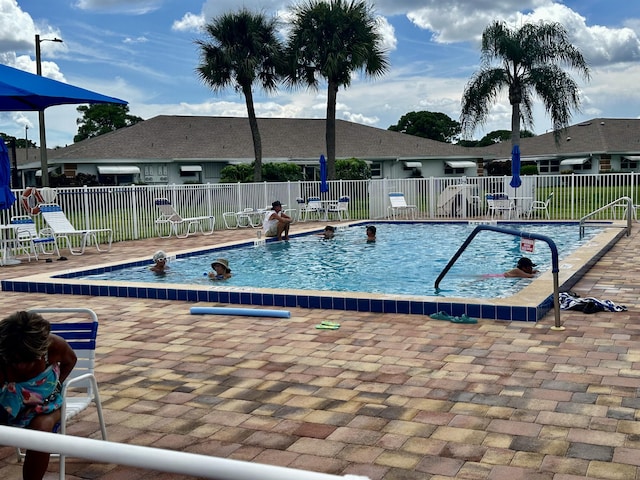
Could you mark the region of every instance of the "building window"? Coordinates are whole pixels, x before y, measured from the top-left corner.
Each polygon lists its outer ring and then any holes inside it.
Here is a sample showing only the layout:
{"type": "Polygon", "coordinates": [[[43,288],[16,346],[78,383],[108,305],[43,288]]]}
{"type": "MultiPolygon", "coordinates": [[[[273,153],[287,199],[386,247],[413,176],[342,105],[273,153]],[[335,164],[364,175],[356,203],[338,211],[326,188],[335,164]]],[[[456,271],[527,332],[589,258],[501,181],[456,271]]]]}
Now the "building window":
{"type": "Polygon", "coordinates": [[[558,173],[560,170],[560,160],[539,160],[539,173],[558,173]]]}
{"type": "Polygon", "coordinates": [[[624,170],[636,170],[638,167],[638,161],[636,160],[631,160],[625,157],[623,157],[621,161],[621,169],[624,170]]]}
{"type": "Polygon", "coordinates": [[[592,166],[592,164],[591,160],[588,160],[582,164],[578,164],[573,166],[574,171],[580,171],[591,170],[592,166]]]}
{"type": "Polygon", "coordinates": [[[465,173],[465,168],[453,168],[447,165],[445,165],[444,172],[445,175],[464,175],[465,173]]]}
{"type": "Polygon", "coordinates": [[[382,163],[380,162],[372,162],[370,166],[371,174],[371,178],[382,178],[382,163]]]}

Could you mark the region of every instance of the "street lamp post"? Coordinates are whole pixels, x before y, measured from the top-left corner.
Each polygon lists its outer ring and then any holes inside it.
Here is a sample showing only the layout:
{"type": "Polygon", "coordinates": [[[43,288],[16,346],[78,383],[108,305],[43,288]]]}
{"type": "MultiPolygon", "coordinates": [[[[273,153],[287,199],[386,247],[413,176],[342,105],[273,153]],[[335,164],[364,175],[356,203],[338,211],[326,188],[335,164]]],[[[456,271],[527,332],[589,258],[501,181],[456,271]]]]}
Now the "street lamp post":
{"type": "MultiPolygon", "coordinates": [[[[49,185],[48,165],[46,141],[45,124],[44,110],[40,110],[39,113],[40,154],[41,164],[41,176],[42,186],[44,187],[49,185]]],[[[40,45],[42,41],[62,42],[64,41],[58,38],[48,39],[41,39],[39,34],[35,34],[35,41],[36,67],[38,77],[42,76],[41,57],[41,52],[40,45]]]]}

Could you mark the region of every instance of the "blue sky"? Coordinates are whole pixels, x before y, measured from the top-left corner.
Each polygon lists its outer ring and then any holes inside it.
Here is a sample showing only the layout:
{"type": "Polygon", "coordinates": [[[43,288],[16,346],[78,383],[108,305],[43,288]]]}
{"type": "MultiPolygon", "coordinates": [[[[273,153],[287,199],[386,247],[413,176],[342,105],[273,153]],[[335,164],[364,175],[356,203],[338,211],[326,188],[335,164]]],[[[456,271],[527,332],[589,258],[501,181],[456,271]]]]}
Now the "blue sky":
{"type": "MultiPolygon", "coordinates": [[[[527,21],[550,20],[561,22],[569,32],[572,43],[580,49],[592,68],[590,82],[574,75],[581,89],[582,111],[574,114],[573,123],[597,117],[636,118],[640,117],[640,2],[629,0],[501,0],[379,0],[373,3],[389,55],[391,69],[380,79],[354,78],[351,88],[338,91],[338,118],[386,129],[407,112],[425,110],[444,113],[458,121],[464,86],[479,66],[479,40],[484,28],[495,19],[501,19],[516,27],[527,21]]],[[[215,95],[194,74],[199,58],[195,40],[204,38],[201,25],[220,13],[237,10],[241,5],[286,19],[290,0],[277,0],[183,0],[0,0],[0,62],[35,73],[35,33],[44,38],[62,38],[64,43],[42,42],[43,75],[128,101],[131,114],[147,119],[159,115],[247,116],[243,97],[232,90],[215,95]]],[[[269,97],[256,90],[256,112],[260,117],[325,118],[326,96],[324,85],[318,91],[281,89],[269,97]]],[[[46,109],[47,145],[51,147],[69,145],[77,131],[75,106],[59,106],[46,109]]],[[[0,131],[24,139],[26,125],[28,138],[39,142],[37,114],[26,112],[0,112],[0,131]]],[[[504,97],[492,109],[489,121],[472,136],[478,139],[491,130],[510,128],[510,106],[504,97]]],[[[551,124],[540,104],[536,102],[534,133],[550,132],[551,124]]]]}

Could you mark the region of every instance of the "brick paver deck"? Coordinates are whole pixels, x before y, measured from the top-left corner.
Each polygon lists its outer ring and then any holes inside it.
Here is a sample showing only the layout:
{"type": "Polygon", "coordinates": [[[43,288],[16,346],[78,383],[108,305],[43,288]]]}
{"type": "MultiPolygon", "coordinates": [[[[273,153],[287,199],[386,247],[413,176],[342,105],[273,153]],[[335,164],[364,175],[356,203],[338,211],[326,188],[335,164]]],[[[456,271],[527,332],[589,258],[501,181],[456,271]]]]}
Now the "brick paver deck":
{"type": "MultiPolygon", "coordinates": [[[[581,295],[607,299],[628,306],[628,312],[587,314],[562,311],[563,331],[552,331],[553,312],[537,324],[480,320],[478,324],[451,324],[421,316],[291,309],[291,319],[230,316],[190,316],[190,302],[32,294],[0,293],[2,312],[41,306],[57,307],[84,306],[94,309],[99,317],[98,379],[111,441],[121,442],[330,473],[366,475],[373,480],[458,479],[640,479],[639,370],[640,355],[638,307],[640,294],[640,267],[636,256],[640,231],[636,223],[632,237],[622,239],[573,289],[581,295]],[[313,325],[324,319],[341,322],[340,330],[316,330],[313,325]]],[[[42,271],[83,266],[149,254],[159,248],[169,251],[225,241],[255,232],[236,230],[179,240],[156,239],[115,244],[109,254],[88,253],[62,262],[34,262],[0,268],[0,278],[13,278],[42,271]]],[[[104,480],[175,479],[179,476],[108,464],[92,464],[80,459],[67,459],[68,478],[104,480]]],[[[0,447],[0,479],[20,478],[20,468],[10,447],[0,447]]],[[[82,436],[99,437],[92,408],[73,423],[71,431],[82,436]]],[[[57,478],[57,464],[52,462],[46,478],[57,478]]]]}

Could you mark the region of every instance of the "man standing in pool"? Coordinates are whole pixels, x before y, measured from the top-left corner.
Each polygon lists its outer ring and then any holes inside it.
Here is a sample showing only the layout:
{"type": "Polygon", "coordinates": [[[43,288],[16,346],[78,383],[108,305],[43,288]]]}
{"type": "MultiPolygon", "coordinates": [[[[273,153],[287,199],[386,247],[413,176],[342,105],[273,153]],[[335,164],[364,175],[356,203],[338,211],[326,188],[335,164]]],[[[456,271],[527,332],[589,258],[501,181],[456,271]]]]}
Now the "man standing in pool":
{"type": "Polygon", "coordinates": [[[263,222],[263,229],[265,237],[276,237],[277,241],[284,240],[289,240],[289,230],[292,219],[289,215],[285,214],[282,210],[282,206],[280,201],[274,201],[272,204],[272,210],[266,213],[263,222]]]}

